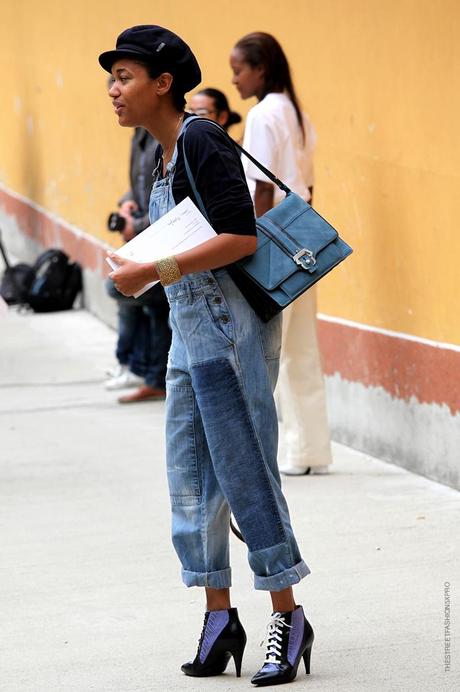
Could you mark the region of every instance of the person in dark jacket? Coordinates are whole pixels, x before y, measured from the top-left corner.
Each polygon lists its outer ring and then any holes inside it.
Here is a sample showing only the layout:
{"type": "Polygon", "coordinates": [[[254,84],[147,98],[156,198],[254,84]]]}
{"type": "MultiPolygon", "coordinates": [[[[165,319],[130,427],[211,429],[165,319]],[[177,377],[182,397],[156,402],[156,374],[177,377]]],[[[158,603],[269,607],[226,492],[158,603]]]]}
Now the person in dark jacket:
{"type": "MultiPolygon", "coordinates": [[[[155,399],[163,399],[165,395],[165,382],[166,366],[171,337],[168,321],[169,308],[163,289],[159,284],[138,298],[126,297],[117,291],[111,279],[107,283],[108,294],[117,301],[118,311],[118,336],[116,349],[117,367],[109,373],[111,377],[106,383],[107,390],[116,390],[128,387],[136,387],[134,392],[122,396],[117,400],[121,403],[132,403],[155,399]]],[[[130,165],[130,190],[120,199],[118,214],[123,219],[124,227],[119,231],[126,243],[150,225],[148,207],[157,141],[143,128],[137,127],[132,138],[130,165]]]]}

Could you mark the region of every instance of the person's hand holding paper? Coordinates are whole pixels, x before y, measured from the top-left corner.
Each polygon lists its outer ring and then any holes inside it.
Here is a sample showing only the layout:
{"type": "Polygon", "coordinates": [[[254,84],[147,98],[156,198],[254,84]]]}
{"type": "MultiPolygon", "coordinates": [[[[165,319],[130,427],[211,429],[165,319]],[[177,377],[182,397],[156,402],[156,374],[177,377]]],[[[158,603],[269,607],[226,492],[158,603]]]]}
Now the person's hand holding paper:
{"type": "Polygon", "coordinates": [[[109,275],[119,292],[126,296],[133,296],[138,297],[159,281],[152,263],[140,263],[129,260],[109,251],[107,261],[114,269],[109,275]]]}
{"type": "Polygon", "coordinates": [[[217,235],[208,222],[194,204],[188,196],[173,209],[117,251],[108,253],[107,261],[114,271],[109,275],[113,280],[118,290],[125,295],[133,295],[137,297],[154,285],[158,280],[153,262],[162,258],[181,253],[194,248],[213,238],[217,235]]]}

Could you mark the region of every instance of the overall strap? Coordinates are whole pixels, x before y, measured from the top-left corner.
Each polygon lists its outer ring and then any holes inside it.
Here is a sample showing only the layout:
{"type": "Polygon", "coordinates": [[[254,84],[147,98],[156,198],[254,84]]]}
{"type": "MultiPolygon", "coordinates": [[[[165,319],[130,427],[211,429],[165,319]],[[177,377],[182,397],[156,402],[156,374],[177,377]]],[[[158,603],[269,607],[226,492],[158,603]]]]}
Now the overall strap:
{"type": "Polygon", "coordinates": [[[178,141],[181,135],[185,135],[185,133],[188,127],[198,116],[191,116],[190,118],[184,119],[182,123],[179,131],[177,135],[176,142],[171,160],[168,165],[170,169],[174,169],[175,167],[178,154],[178,141]]]}
{"type": "MultiPolygon", "coordinates": [[[[172,156],[166,168],[167,174],[173,173],[175,169],[178,153],[178,141],[182,134],[185,134],[187,127],[199,116],[192,116],[188,118],[183,120],[181,127],[177,135],[176,141],[172,156]]],[[[160,157],[152,173],[153,182],[155,183],[160,176],[160,170],[162,166],[162,157],[160,157]]],[[[158,151],[160,145],[158,143],[156,151],[158,151]]],[[[185,149],[184,151],[184,157],[185,155],[185,149]]]]}

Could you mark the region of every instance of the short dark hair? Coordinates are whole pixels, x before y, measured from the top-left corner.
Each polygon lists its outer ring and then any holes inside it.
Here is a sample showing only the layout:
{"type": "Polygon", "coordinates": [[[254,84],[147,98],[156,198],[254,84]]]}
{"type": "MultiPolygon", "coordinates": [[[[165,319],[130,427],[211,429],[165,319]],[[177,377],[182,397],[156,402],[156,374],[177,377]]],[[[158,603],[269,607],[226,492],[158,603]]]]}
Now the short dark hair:
{"type": "Polygon", "coordinates": [[[229,104],[226,95],[221,91],[214,88],[205,88],[196,93],[199,95],[207,96],[213,99],[215,108],[219,116],[223,112],[228,112],[228,117],[226,123],[223,125],[224,129],[228,129],[232,125],[240,123],[242,119],[238,113],[230,110],[229,104]]]}

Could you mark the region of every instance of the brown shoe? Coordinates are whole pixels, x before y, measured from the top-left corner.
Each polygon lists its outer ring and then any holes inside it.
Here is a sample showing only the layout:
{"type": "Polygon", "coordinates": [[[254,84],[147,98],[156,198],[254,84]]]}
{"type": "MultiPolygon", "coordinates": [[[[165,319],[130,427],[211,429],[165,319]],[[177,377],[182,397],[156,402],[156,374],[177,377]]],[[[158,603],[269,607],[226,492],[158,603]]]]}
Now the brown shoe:
{"type": "Polygon", "coordinates": [[[164,390],[146,385],[143,385],[136,389],[133,393],[125,395],[118,398],[118,402],[122,404],[126,404],[147,401],[153,400],[157,400],[161,401],[165,399],[166,394],[165,390],[164,390]]]}

